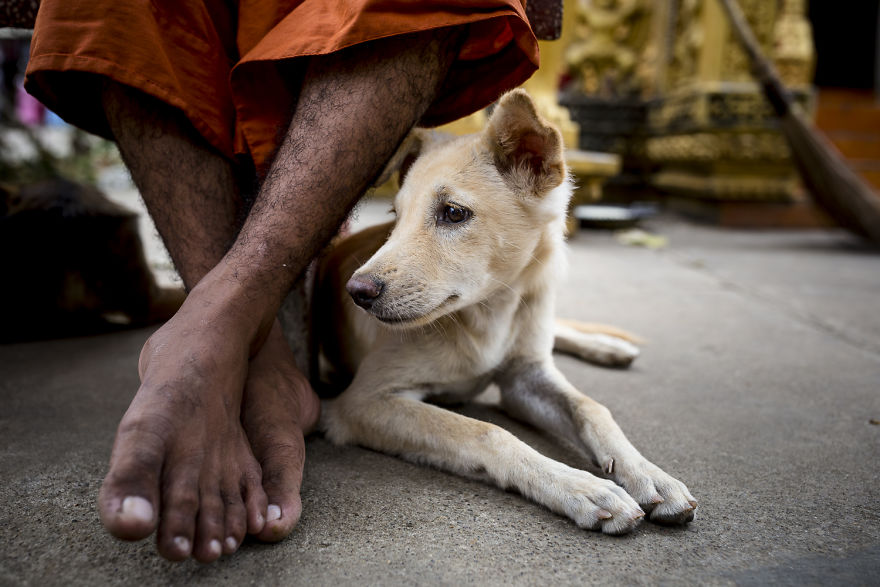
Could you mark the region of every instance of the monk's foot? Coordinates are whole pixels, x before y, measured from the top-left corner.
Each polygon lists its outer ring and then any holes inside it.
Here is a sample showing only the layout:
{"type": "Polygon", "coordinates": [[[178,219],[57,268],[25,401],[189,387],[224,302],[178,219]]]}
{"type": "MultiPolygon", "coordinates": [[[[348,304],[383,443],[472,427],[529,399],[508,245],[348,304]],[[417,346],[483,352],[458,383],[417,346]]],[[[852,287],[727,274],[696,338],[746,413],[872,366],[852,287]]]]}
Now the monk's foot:
{"type": "Polygon", "coordinates": [[[262,486],[268,501],[266,524],[256,535],[258,539],[269,542],[279,541],[289,535],[298,521],[302,510],[300,491],[305,453],[304,438],[317,424],[320,404],[308,381],[297,368],[294,357],[283,336],[280,325],[276,320],[260,352],[251,360],[242,405],[242,421],[253,451],[262,468],[262,486]]]}
{"type": "Polygon", "coordinates": [[[204,563],[236,551],[246,533],[259,534],[264,530],[268,501],[261,485],[261,471],[241,424],[241,399],[248,367],[252,330],[219,300],[212,300],[194,290],[178,313],[147,341],[140,356],[141,386],[120,423],[111,456],[110,467],[99,494],[100,519],[111,534],[124,540],[141,540],[156,531],[158,551],[169,560],[182,560],[191,556],[204,563]]]}

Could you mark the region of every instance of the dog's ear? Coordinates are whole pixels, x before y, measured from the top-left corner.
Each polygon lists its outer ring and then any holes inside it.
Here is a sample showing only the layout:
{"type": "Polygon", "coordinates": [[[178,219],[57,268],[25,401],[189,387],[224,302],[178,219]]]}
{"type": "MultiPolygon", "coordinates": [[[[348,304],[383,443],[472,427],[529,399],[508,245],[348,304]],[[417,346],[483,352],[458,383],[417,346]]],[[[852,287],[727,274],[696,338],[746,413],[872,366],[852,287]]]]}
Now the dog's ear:
{"type": "Polygon", "coordinates": [[[562,137],[558,130],[541,117],[528,94],[521,88],[502,95],[490,118],[485,133],[485,139],[496,166],[505,178],[517,191],[543,195],[561,184],[565,178],[564,158],[562,137]]]}

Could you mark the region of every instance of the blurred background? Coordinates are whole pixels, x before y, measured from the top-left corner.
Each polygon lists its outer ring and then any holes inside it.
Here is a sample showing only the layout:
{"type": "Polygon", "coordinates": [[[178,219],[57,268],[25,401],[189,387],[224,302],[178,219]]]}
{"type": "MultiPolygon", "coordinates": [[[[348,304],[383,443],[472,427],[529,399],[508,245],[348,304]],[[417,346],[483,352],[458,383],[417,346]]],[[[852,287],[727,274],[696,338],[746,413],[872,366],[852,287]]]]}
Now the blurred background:
{"type": "MultiPolygon", "coordinates": [[[[563,129],[570,165],[579,187],[573,204],[571,226],[586,229],[625,229],[661,212],[716,226],[752,229],[809,229],[835,226],[801,179],[777,116],[751,72],[750,63],[719,0],[570,0],[563,2],[530,2],[530,14],[542,38],[542,68],[526,85],[546,115],[563,129]]],[[[3,308],[55,307],[60,311],[46,316],[46,332],[63,317],[78,316],[73,327],[142,324],[166,317],[181,284],[113,144],[71,127],[22,89],[30,36],[28,28],[0,28],[2,79],[0,86],[0,184],[4,272],[36,287],[4,292],[3,308]]],[[[825,0],[742,0],[738,1],[765,57],[774,65],[803,118],[812,123],[876,197],[880,186],[880,93],[878,89],[878,0],[838,3],[825,0]]],[[[480,130],[487,115],[481,111],[440,130],[457,133],[480,130]]],[[[664,242],[639,233],[633,237],[638,244],[661,247],[664,242]]],[[[397,187],[394,181],[375,190],[377,197],[390,197],[397,187]]],[[[28,15],[5,16],[27,25],[28,15]]],[[[21,337],[9,326],[5,339],[21,337]]],[[[360,210],[371,218],[368,205],[360,210]]]]}
{"type": "MultiPolygon", "coordinates": [[[[532,585],[876,585],[880,562],[880,471],[880,265],[875,241],[836,225],[799,171],[793,144],[758,82],[720,0],[530,0],[528,7],[542,42],[542,67],[526,85],[545,115],[561,126],[577,183],[569,234],[571,273],[557,300],[560,317],[619,325],[651,341],[630,370],[598,369],[561,354],[554,359],[567,378],[606,406],[644,454],[687,484],[701,502],[697,520],[684,530],[646,524],[628,538],[611,539],[589,532],[510,493],[356,447],[336,447],[316,434],[307,441],[302,520],[290,538],[272,546],[250,543],[232,558],[215,565],[167,565],[149,542],[119,544],[102,529],[94,507],[117,425],[138,386],[137,359],[144,340],[181,300],[180,283],[114,145],[69,127],[21,90],[33,12],[6,13],[12,6],[34,8],[37,1],[0,2],[0,21],[20,24],[0,31],[0,344],[0,371],[0,584],[79,585],[365,584],[532,585]],[[69,337],[112,330],[112,335],[69,337]]],[[[839,185],[861,186],[841,197],[844,204],[863,198],[876,204],[880,180],[880,103],[878,99],[878,0],[738,0],[762,53],[778,72],[797,113],[831,150],[815,159],[839,185]]],[[[578,468],[590,468],[590,459],[503,415],[492,390],[459,412],[504,426],[544,454],[578,468]]],[[[352,228],[384,219],[397,184],[392,179],[356,210],[352,228]]],[[[458,133],[480,130],[487,114],[482,111],[442,129],[458,133]]]]}

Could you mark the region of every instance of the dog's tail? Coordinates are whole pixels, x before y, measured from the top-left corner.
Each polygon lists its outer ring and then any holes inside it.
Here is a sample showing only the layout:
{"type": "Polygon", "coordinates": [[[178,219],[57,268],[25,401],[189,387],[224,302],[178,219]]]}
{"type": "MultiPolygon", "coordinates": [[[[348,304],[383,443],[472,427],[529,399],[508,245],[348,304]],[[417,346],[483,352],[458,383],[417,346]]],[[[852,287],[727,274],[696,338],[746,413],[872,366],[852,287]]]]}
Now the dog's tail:
{"type": "Polygon", "coordinates": [[[574,355],[588,362],[604,366],[622,368],[628,367],[640,353],[639,349],[636,345],[646,342],[641,337],[615,327],[606,325],[587,323],[564,319],[556,319],[554,333],[554,350],[574,355]]]}

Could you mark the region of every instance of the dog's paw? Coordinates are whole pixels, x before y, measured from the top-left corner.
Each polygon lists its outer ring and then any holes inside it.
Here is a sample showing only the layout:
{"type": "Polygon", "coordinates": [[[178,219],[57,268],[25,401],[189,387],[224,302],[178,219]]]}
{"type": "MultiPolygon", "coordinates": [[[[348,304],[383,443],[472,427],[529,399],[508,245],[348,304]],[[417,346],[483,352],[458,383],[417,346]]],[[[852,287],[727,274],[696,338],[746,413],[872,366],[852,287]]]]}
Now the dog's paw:
{"type": "Polygon", "coordinates": [[[613,465],[613,477],[635,500],[648,514],[651,521],[663,524],[686,524],[694,520],[697,502],[684,484],[666,473],[650,462],[644,460],[637,463],[617,463],[613,465]]]}
{"type": "Polygon", "coordinates": [[[596,477],[586,472],[575,469],[570,469],[563,474],[556,476],[552,483],[554,490],[553,503],[551,508],[569,517],[581,528],[601,531],[607,534],[618,535],[630,532],[638,526],[646,514],[631,496],[619,486],[608,480],[596,477]]]}

